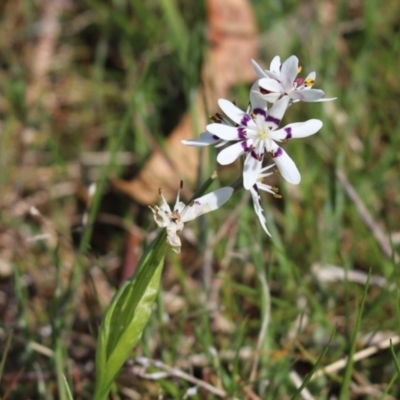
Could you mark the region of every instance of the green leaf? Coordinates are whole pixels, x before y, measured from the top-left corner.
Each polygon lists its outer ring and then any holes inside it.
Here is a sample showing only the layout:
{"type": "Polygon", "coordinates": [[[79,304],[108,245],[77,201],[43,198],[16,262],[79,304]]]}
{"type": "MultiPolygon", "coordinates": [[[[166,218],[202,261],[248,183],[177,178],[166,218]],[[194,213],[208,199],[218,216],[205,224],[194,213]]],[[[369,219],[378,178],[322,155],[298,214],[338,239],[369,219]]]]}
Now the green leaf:
{"type": "Polygon", "coordinates": [[[350,386],[353,369],[354,359],[353,359],[356,349],[357,340],[357,336],[361,328],[362,316],[367,296],[371,274],[371,270],[370,268],[367,281],[364,290],[360,308],[358,310],[355,325],[351,342],[350,350],[348,356],[348,360],[346,368],[344,373],[344,377],[339,397],[339,400],[344,400],[349,398],[350,386]]]}
{"type": "Polygon", "coordinates": [[[328,343],[321,355],[319,357],[317,361],[312,368],[303,381],[300,387],[299,387],[291,398],[291,400],[294,400],[298,398],[298,397],[311,379],[314,373],[319,367],[331,345],[331,344],[336,333],[336,328],[335,328],[332,333],[328,343]]]}
{"type": "Polygon", "coordinates": [[[164,228],[159,234],[142,257],[139,263],[137,272],[133,278],[125,282],[114,297],[105,314],[99,333],[96,357],[96,386],[94,400],[102,400],[106,398],[113,382],[134,347],[140,339],[150,316],[152,307],[159,289],[160,279],[163,267],[166,248],[166,233],[164,228]]]}
{"type": "Polygon", "coordinates": [[[67,380],[64,374],[63,376],[63,380],[62,380],[64,387],[64,392],[66,393],[68,400],[73,400],[72,392],[71,391],[67,380]]]}

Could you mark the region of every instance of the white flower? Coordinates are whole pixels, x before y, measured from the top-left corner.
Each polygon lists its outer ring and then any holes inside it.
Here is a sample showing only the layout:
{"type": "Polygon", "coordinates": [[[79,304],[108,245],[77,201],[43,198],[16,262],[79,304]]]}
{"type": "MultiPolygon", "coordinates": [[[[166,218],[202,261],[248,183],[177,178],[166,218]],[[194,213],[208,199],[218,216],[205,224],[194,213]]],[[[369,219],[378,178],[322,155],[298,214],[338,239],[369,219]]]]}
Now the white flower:
{"type": "Polygon", "coordinates": [[[270,236],[271,236],[266,226],[266,221],[261,203],[260,189],[261,190],[271,193],[275,198],[281,198],[278,188],[262,183],[263,178],[267,177],[273,174],[273,172],[265,172],[274,167],[274,163],[272,165],[262,168],[255,184],[249,189],[252,196],[253,203],[254,209],[265,232],[270,236]]]}
{"type": "Polygon", "coordinates": [[[167,242],[174,252],[180,253],[181,247],[181,242],[177,232],[182,231],[185,222],[191,221],[201,215],[217,209],[223,205],[231,196],[234,189],[230,187],[226,187],[218,189],[199,198],[194,200],[187,206],[182,202],[180,200],[180,190],[182,187],[182,181],[181,186],[178,192],[176,202],[172,211],[160,189],[159,192],[161,198],[161,202],[160,206],[154,205],[148,207],[152,210],[154,218],[158,226],[162,228],[166,228],[167,234],[167,242]]]}
{"type": "Polygon", "coordinates": [[[312,72],[304,79],[296,77],[300,71],[298,58],[294,54],[281,64],[279,56],[274,57],[270,66],[270,70],[264,70],[252,59],[253,68],[260,79],[252,87],[250,96],[252,104],[257,103],[262,99],[268,102],[273,103],[281,97],[285,95],[289,96],[292,102],[304,101],[305,102],[320,102],[333,100],[336,98],[327,98],[323,99],[324,91],[312,88],[316,78],[316,73],[312,72]]]}
{"type": "Polygon", "coordinates": [[[305,137],[316,133],[322,126],[322,120],[312,119],[302,123],[293,123],[277,130],[289,102],[289,96],[284,96],[275,103],[268,111],[260,108],[254,109],[251,115],[241,110],[232,103],[223,99],[218,100],[219,106],[230,119],[235,122],[237,126],[230,126],[218,123],[208,125],[206,129],[210,133],[225,141],[236,141],[238,142],[222,150],[217,157],[217,161],[222,165],[232,164],[240,156],[246,154],[243,172],[243,186],[248,190],[254,185],[261,171],[265,151],[271,153],[273,160],[284,178],[290,183],[298,184],[301,178],[298,170],[293,161],[283,149],[274,142],[286,142],[290,139],[305,137]]]}

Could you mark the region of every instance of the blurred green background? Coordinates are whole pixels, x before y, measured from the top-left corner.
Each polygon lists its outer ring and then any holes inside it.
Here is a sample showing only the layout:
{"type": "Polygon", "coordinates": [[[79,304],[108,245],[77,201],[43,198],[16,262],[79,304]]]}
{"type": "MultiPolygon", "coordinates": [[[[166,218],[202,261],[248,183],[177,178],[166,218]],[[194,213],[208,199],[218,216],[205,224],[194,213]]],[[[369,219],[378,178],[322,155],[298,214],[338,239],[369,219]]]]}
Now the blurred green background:
{"type": "MultiPolygon", "coordinates": [[[[132,354],[132,360],[140,356],[158,359],[224,391],[227,397],[258,399],[308,398],[296,392],[297,378],[304,379],[320,357],[316,370],[378,343],[386,343],[386,348],[306,383],[312,399],[400,399],[399,346],[387,346],[388,337],[395,343],[400,326],[399,287],[400,201],[399,159],[400,47],[400,2],[369,0],[254,1],[250,2],[257,22],[260,64],[267,68],[272,57],[298,55],[305,75],[314,69],[317,73],[316,87],[338,100],[329,103],[295,104],[286,112],[284,124],[319,117],[325,125],[316,136],[286,144],[303,177],[298,187],[277,180],[284,199],[262,198],[272,239],[263,233],[246,193],[238,192],[222,209],[184,228],[182,255],[169,254],[157,305],[140,345],[132,354]]],[[[156,148],[164,148],[168,136],[191,105],[194,92],[201,86],[201,70],[211,45],[207,40],[207,3],[172,0],[84,0],[11,0],[0,2],[0,342],[2,358],[1,399],[57,399],[60,374],[65,373],[77,399],[92,399],[94,376],[93,365],[97,331],[103,310],[117,287],[131,273],[144,245],[153,238],[156,229],[150,210],[114,187],[113,178],[133,179],[142,169],[156,148]],[[97,193],[92,199],[87,187],[97,181],[97,193]],[[88,224],[83,219],[90,208],[88,224]]],[[[123,371],[113,391],[112,399],[182,399],[195,383],[173,376],[152,380],[132,361],[123,371]]],[[[218,168],[220,180],[225,184],[238,172],[215,165],[212,151],[201,155],[203,177],[218,168]]],[[[243,108],[247,107],[250,84],[240,82],[231,88],[230,98],[243,108]]],[[[199,387],[193,399],[213,399],[221,396],[199,387]]]]}

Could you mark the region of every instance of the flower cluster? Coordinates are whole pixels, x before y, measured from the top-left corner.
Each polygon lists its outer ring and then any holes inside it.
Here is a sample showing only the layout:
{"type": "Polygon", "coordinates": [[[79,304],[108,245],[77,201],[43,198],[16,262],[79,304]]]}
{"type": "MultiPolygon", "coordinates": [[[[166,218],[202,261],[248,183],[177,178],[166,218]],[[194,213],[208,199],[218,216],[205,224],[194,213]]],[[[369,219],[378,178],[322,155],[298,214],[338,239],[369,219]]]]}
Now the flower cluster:
{"type": "MultiPolygon", "coordinates": [[[[218,113],[210,119],[214,122],[206,126],[206,131],[197,139],[185,140],[181,143],[190,146],[207,146],[224,147],[217,156],[217,162],[222,165],[229,165],[243,155],[244,161],[242,174],[243,178],[243,187],[251,192],[255,211],[264,230],[269,235],[261,202],[260,191],[270,192],[274,197],[280,197],[277,188],[263,183],[263,179],[271,175],[276,167],[284,179],[291,184],[300,184],[301,176],[294,162],[280,145],[287,143],[290,139],[307,137],[319,131],[323,125],[322,121],[316,119],[279,126],[288,107],[297,102],[320,102],[334,100],[333,98],[324,98],[324,91],[313,88],[316,76],[315,71],[308,74],[305,79],[297,76],[301,71],[298,58],[293,55],[282,63],[277,55],[271,62],[269,70],[264,70],[252,59],[252,65],[259,79],[251,86],[249,107],[245,112],[228,100],[219,99],[218,104],[224,114],[218,113]],[[265,166],[266,152],[272,159],[272,164],[265,166]]],[[[169,244],[173,247],[180,246],[180,241],[176,234],[183,228],[183,222],[189,221],[199,215],[217,208],[227,201],[233,192],[233,188],[222,188],[199,199],[201,212],[197,212],[191,205],[184,208],[178,200],[172,213],[164,198],[161,207],[152,208],[157,224],[167,228],[169,244]],[[173,221],[177,214],[179,223],[173,221]]]]}

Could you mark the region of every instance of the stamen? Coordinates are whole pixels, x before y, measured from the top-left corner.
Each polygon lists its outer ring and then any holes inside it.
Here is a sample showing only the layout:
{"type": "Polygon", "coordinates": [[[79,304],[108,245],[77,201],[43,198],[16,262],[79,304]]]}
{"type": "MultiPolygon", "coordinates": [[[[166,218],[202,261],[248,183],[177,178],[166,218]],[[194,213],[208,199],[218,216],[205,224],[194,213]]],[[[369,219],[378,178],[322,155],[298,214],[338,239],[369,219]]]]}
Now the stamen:
{"type": "Polygon", "coordinates": [[[315,81],[315,80],[311,78],[307,78],[304,82],[304,84],[306,87],[310,87],[314,85],[315,81]]]}
{"type": "Polygon", "coordinates": [[[162,189],[160,187],[158,191],[159,195],[163,194],[162,193],[162,189]]]}
{"type": "Polygon", "coordinates": [[[298,72],[299,74],[302,70],[302,66],[298,66],[298,72]]]}
{"type": "Polygon", "coordinates": [[[222,123],[223,121],[223,115],[218,113],[214,114],[216,115],[210,115],[209,117],[211,120],[212,121],[216,123],[222,123]]]}
{"type": "Polygon", "coordinates": [[[278,199],[282,199],[283,196],[279,194],[274,194],[273,197],[278,199]]]}

